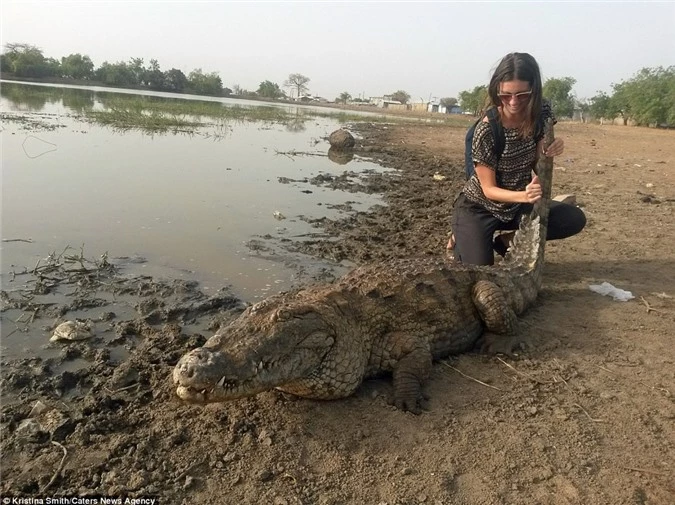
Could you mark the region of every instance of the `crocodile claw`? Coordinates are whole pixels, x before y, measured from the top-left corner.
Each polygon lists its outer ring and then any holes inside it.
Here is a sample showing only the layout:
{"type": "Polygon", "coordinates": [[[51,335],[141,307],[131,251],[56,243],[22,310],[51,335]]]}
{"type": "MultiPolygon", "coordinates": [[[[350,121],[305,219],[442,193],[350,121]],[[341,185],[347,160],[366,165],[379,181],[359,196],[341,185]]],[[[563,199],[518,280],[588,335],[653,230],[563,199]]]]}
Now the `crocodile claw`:
{"type": "Polygon", "coordinates": [[[512,357],[518,356],[514,351],[521,349],[522,343],[519,337],[515,336],[497,335],[499,334],[486,333],[479,343],[481,353],[488,354],[503,354],[512,357]]]}

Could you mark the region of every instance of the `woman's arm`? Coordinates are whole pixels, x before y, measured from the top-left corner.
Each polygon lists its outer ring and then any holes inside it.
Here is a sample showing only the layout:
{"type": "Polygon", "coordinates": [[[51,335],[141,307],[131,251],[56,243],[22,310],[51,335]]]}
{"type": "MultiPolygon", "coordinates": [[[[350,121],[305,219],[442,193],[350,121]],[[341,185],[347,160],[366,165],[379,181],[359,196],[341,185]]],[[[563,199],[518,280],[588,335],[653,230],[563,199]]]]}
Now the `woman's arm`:
{"type": "Polygon", "coordinates": [[[526,187],[524,191],[514,191],[501,188],[497,186],[495,172],[490,168],[484,165],[476,164],[475,169],[476,176],[477,176],[484,194],[489,199],[495,201],[509,203],[535,203],[540,200],[542,192],[538,177],[535,175],[532,180],[526,187]]]}

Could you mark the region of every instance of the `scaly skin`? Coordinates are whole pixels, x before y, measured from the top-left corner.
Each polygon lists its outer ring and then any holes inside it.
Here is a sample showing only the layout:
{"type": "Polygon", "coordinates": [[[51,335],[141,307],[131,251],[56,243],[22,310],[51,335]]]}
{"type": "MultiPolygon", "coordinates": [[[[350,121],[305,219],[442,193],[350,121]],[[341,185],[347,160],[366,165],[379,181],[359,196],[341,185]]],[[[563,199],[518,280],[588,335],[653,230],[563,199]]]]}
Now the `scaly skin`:
{"type": "MultiPolygon", "coordinates": [[[[173,377],[179,398],[194,403],[221,402],[254,395],[274,388],[303,397],[318,399],[335,399],[351,395],[365,378],[387,372],[393,373],[395,405],[401,409],[419,412],[423,385],[430,372],[432,361],[471,349],[484,332],[513,336],[517,329],[517,317],[535,301],[540,286],[552,175],[552,160],[544,158],[537,166],[544,195],[541,205],[536,206],[531,217],[523,220],[512,248],[504,262],[495,267],[480,267],[427,258],[399,260],[358,268],[334,284],[307,288],[273,296],[249,308],[234,322],[218,331],[203,347],[187,353],[175,367],[173,377]]],[[[552,139],[552,126],[548,126],[548,139],[552,139]]]]}

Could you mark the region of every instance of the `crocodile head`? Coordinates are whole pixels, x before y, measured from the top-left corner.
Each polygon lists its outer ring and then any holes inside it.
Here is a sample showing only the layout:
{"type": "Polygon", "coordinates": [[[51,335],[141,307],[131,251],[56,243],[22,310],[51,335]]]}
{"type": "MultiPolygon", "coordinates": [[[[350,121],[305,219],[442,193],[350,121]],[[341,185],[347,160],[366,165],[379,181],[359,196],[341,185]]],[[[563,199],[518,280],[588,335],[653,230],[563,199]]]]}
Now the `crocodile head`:
{"type": "Polygon", "coordinates": [[[173,376],[177,394],[183,400],[194,403],[221,402],[254,395],[258,393],[280,387],[311,376],[319,368],[334,344],[333,332],[320,313],[306,305],[290,304],[274,297],[248,308],[235,322],[220,330],[201,348],[194,349],[181,358],[174,369],[173,376]]]}

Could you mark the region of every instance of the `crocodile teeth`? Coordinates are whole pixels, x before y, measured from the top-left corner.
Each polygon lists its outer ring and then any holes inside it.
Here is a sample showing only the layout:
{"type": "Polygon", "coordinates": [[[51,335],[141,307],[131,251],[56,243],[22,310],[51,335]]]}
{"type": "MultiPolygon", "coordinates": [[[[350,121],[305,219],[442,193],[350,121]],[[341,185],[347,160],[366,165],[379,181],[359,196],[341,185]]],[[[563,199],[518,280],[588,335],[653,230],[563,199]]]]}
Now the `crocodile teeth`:
{"type": "Polygon", "coordinates": [[[224,376],[218,381],[217,386],[219,387],[223,387],[225,382],[225,376],[224,376]]]}
{"type": "Polygon", "coordinates": [[[262,361],[258,363],[257,367],[257,371],[259,372],[263,370],[264,368],[265,367],[263,362],[262,361]]]}

